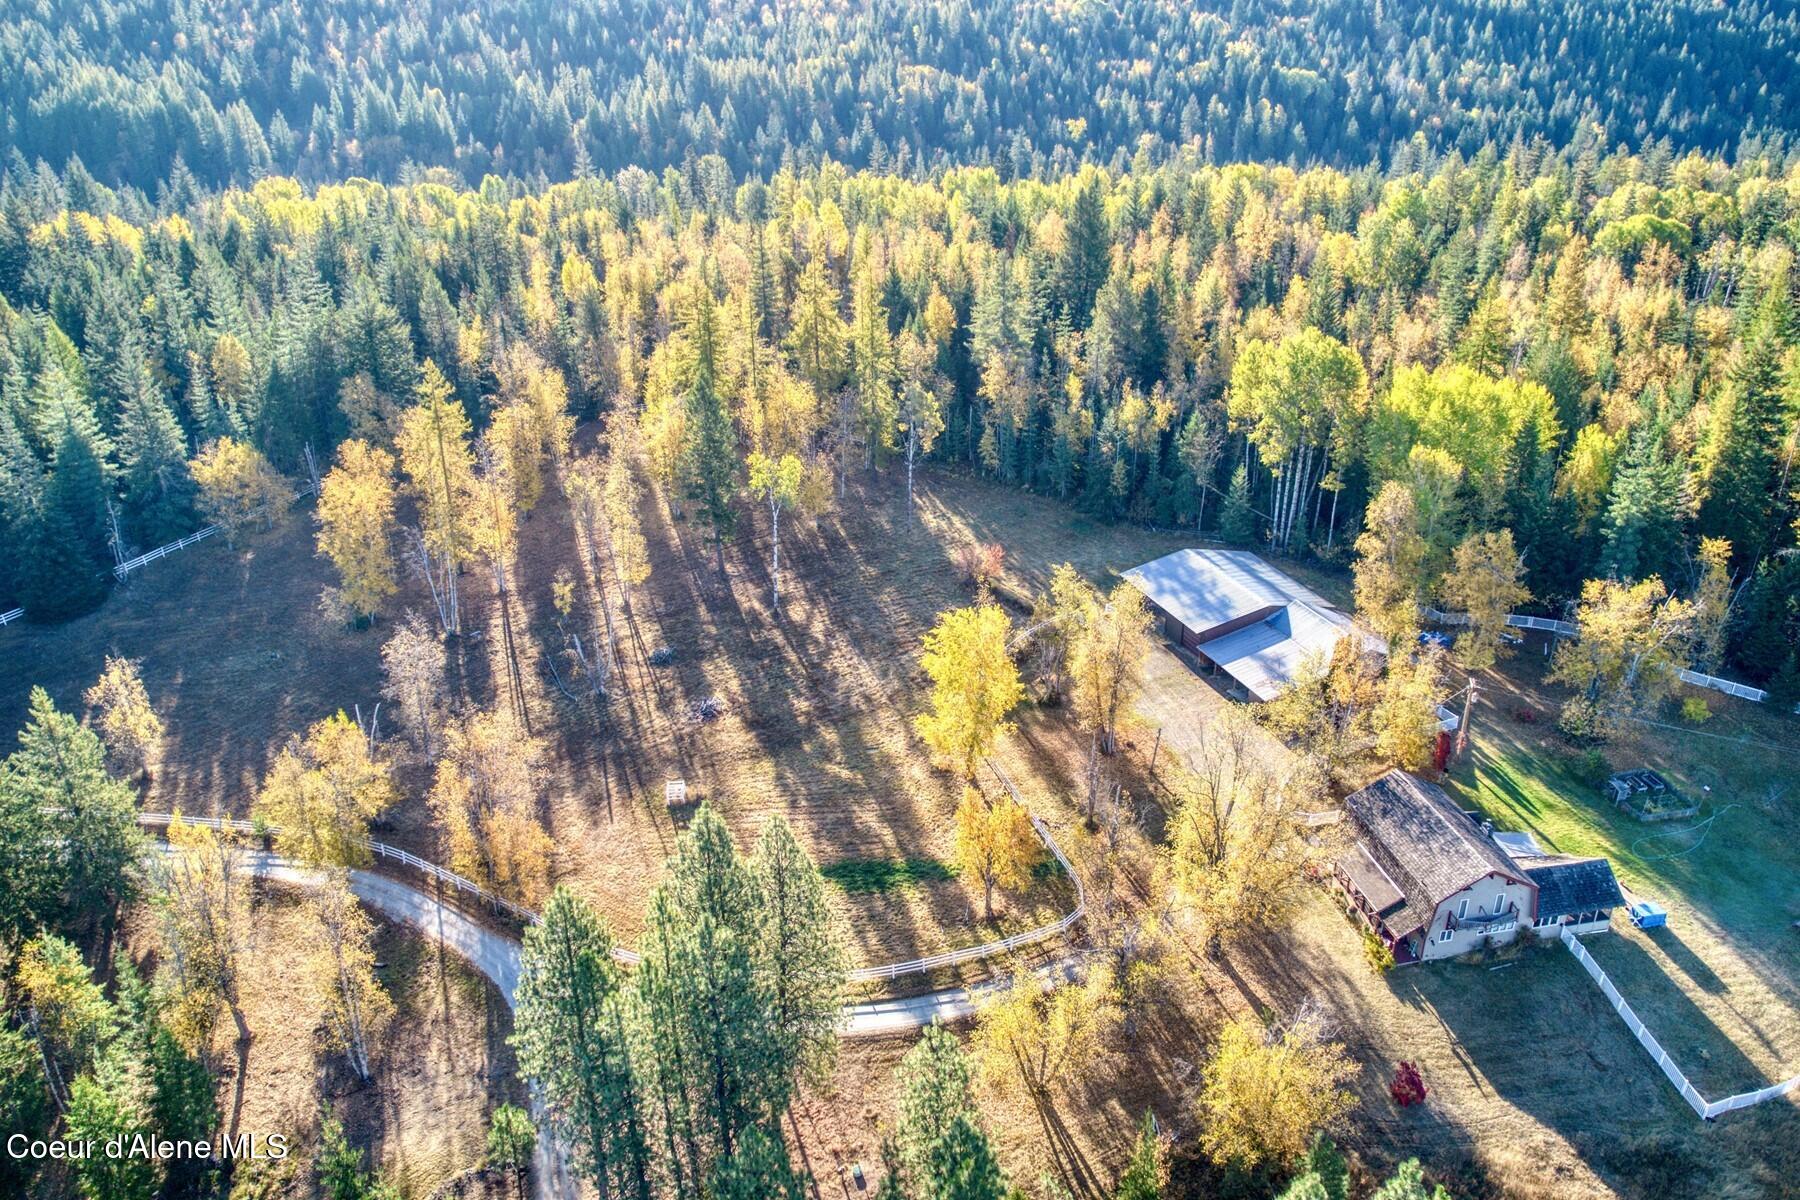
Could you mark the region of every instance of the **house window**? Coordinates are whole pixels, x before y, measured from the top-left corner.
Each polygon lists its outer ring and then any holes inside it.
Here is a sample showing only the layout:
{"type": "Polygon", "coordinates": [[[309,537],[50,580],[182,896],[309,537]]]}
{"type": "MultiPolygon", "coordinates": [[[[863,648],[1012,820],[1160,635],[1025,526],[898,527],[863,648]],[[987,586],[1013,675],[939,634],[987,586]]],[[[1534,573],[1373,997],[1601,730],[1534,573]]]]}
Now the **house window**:
{"type": "Polygon", "coordinates": [[[1457,918],[1460,920],[1466,917],[1468,906],[1468,900],[1465,898],[1459,902],[1457,913],[1457,918]]]}
{"type": "Polygon", "coordinates": [[[1504,892],[1496,894],[1492,912],[1496,915],[1500,914],[1503,910],[1505,899],[1504,892]]]}
{"type": "Polygon", "coordinates": [[[1439,941],[1442,943],[1450,942],[1454,936],[1454,931],[1447,927],[1439,936],[1439,941]]]}

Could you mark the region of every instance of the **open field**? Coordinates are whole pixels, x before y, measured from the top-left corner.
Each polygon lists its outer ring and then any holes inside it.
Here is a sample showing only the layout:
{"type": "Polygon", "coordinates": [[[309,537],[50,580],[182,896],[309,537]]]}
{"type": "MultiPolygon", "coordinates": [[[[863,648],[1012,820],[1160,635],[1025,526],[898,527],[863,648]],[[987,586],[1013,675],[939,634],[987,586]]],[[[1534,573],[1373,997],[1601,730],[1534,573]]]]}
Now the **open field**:
{"type": "MultiPolygon", "coordinates": [[[[1041,588],[1055,562],[1070,560],[1098,583],[1188,540],[1089,520],[1055,502],[940,472],[923,474],[918,520],[907,523],[886,478],[854,482],[845,509],[813,526],[784,529],[784,611],[769,612],[766,522],[745,521],[720,577],[704,535],[651,500],[645,510],[656,573],[633,605],[637,636],[622,638],[622,691],[601,722],[562,699],[536,664],[554,645],[548,581],[575,553],[554,497],[526,524],[512,603],[533,730],[551,742],[550,819],[560,876],[604,906],[628,941],[675,827],[661,797],[664,779],[682,777],[748,840],[768,812],[785,813],[840,888],[862,962],[899,958],[983,940],[976,891],[948,873],[955,783],[927,763],[908,723],[924,702],[917,643],[937,611],[970,600],[948,557],[968,537],[1003,544],[1008,592],[1041,588]],[[717,720],[688,722],[686,704],[713,694],[724,703],[717,720]],[[651,668],[647,652],[665,645],[674,661],[651,668]]],[[[1294,927],[1212,962],[1174,945],[1161,995],[1088,1080],[1043,1110],[1019,1096],[988,1095],[984,1103],[1014,1177],[1031,1184],[1048,1171],[1089,1195],[1121,1165],[1144,1110],[1190,1134],[1189,1097],[1213,1030],[1228,1017],[1322,1001],[1364,1069],[1346,1138],[1374,1172],[1416,1153],[1473,1197],[1758,1197],[1792,1191],[1792,1104],[1775,1104],[1704,1127],[1689,1114],[1569,956],[1551,947],[1508,966],[1455,964],[1370,975],[1354,933],[1321,893],[1308,893],[1294,927]],[[1424,1109],[1395,1110],[1384,1088],[1397,1059],[1418,1061],[1433,1095],[1424,1109]]],[[[1613,755],[1665,768],[1684,788],[1711,781],[1717,806],[1738,803],[1691,854],[1667,859],[1637,841],[1652,831],[1578,791],[1549,728],[1511,719],[1518,706],[1554,709],[1528,655],[1485,677],[1474,752],[1450,785],[1505,826],[1534,828],[1548,849],[1609,854],[1627,885],[1671,906],[1670,931],[1591,939],[1590,946],[1709,1094],[1723,1095],[1795,1066],[1795,920],[1793,798],[1756,790],[1793,774],[1776,751],[1701,736],[1792,738],[1790,722],[1733,705],[1702,732],[1660,730],[1613,755]]],[[[56,629],[0,630],[19,667],[0,680],[0,719],[16,727],[31,680],[73,707],[108,649],[137,656],[172,735],[148,802],[241,812],[274,744],[337,707],[377,699],[381,632],[342,630],[314,613],[326,568],[312,557],[303,512],[234,551],[211,544],[152,568],[95,615],[56,629]]],[[[854,1161],[876,1174],[881,1126],[892,1117],[891,1072],[910,1041],[847,1042],[835,1081],[795,1109],[796,1143],[827,1195],[856,1194],[832,1181],[854,1161]]],[[[1172,654],[1159,650],[1114,771],[1149,834],[1160,831],[1162,795],[1147,766],[1160,727],[1159,768],[1187,750],[1224,698],[1172,654]]],[[[1026,706],[997,757],[1080,865],[1090,852],[1076,807],[1085,742],[1063,711],[1026,706]]],[[[457,686],[473,702],[498,695],[498,613],[484,574],[469,573],[465,599],[488,637],[458,645],[457,686]]],[[[421,768],[401,769],[407,796],[379,835],[431,853],[421,768]]],[[[1064,911],[1072,897],[1064,880],[1006,899],[1000,931],[1020,929],[1064,911]]],[[[1192,1161],[1179,1168],[1189,1195],[1214,1195],[1220,1180],[1192,1161]]],[[[1137,879],[1148,879],[1155,847],[1135,833],[1137,879]]],[[[1343,578],[1313,570],[1306,583],[1341,597],[1343,578]]],[[[448,1162],[443,1148],[407,1150],[411,1161],[448,1162]]],[[[423,605],[422,587],[410,581],[402,604],[423,605]]]]}

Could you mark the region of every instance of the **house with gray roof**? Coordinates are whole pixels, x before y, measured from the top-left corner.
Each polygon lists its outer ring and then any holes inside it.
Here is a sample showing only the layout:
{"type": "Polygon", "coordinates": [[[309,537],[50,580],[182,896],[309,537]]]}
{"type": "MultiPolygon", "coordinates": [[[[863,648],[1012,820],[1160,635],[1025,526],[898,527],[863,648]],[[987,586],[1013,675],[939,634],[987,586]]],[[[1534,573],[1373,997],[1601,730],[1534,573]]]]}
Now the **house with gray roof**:
{"type": "Polygon", "coordinates": [[[1523,928],[1549,938],[1568,925],[1577,934],[1608,928],[1611,910],[1624,902],[1607,860],[1542,854],[1530,839],[1497,840],[1491,825],[1458,807],[1441,788],[1407,772],[1394,770],[1347,797],[1344,805],[1357,841],[1336,863],[1335,874],[1351,905],[1402,964],[1444,958],[1513,940],[1523,928]]]}
{"type": "Polygon", "coordinates": [[[1144,594],[1168,639],[1194,654],[1204,667],[1226,673],[1250,700],[1273,700],[1293,679],[1298,666],[1309,655],[1328,656],[1339,640],[1347,636],[1359,637],[1370,650],[1385,654],[1385,643],[1355,627],[1348,616],[1256,554],[1242,551],[1191,548],[1174,552],[1123,573],[1144,594]]]}

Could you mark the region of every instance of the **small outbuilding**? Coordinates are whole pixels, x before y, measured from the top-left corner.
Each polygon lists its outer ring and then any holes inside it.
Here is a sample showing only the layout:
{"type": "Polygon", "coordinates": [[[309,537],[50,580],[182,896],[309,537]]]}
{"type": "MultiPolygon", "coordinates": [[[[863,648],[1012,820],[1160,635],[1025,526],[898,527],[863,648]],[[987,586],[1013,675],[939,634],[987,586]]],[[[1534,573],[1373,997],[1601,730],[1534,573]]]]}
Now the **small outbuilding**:
{"type": "Polygon", "coordinates": [[[1168,639],[1195,655],[1205,667],[1225,672],[1251,700],[1272,700],[1292,681],[1299,665],[1309,654],[1328,655],[1342,637],[1359,636],[1371,650],[1386,654],[1385,642],[1356,628],[1348,616],[1256,554],[1242,551],[1191,548],[1171,553],[1123,573],[1143,594],[1168,639]]]}

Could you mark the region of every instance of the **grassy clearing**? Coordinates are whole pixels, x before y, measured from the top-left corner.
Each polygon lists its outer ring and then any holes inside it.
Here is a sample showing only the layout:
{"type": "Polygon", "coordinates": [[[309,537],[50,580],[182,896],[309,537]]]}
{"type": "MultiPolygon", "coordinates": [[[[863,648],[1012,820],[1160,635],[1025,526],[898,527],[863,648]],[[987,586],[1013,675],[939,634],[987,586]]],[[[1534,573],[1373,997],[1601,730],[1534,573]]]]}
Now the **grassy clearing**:
{"type": "Polygon", "coordinates": [[[831,864],[822,870],[825,879],[849,894],[858,894],[909,889],[928,882],[944,882],[955,879],[959,873],[953,865],[937,859],[909,859],[847,860],[831,864]]]}

